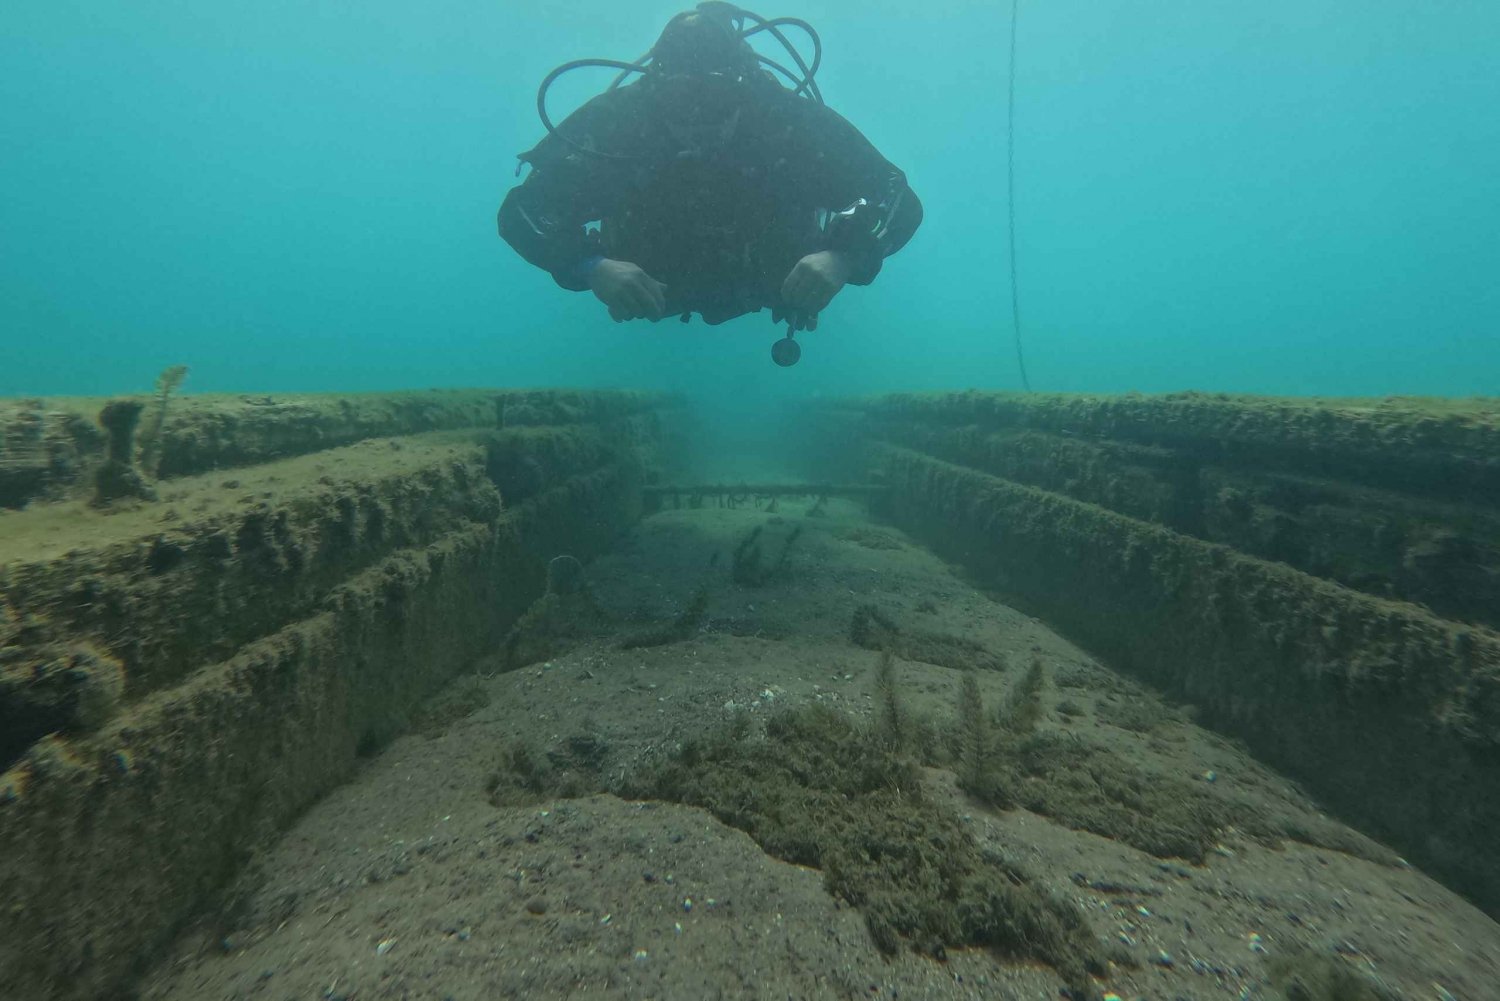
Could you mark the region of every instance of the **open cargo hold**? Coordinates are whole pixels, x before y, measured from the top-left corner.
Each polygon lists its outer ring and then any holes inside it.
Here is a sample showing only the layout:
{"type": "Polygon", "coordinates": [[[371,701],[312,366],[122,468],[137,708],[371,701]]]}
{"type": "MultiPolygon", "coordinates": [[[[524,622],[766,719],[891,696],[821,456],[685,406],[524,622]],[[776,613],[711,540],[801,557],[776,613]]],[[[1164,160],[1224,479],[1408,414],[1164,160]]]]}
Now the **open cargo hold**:
{"type": "Polygon", "coordinates": [[[649,510],[783,502],[802,493],[857,498],[970,571],[980,584],[1045,620],[1107,662],[1201,708],[1203,719],[1299,780],[1330,808],[1494,914],[1500,911],[1500,484],[1500,415],[1486,402],[1271,400],[1214,396],[1104,397],[955,394],[818,403],[797,418],[812,483],[695,484],[673,466],[687,425],[681,401],[642,393],[456,391],[406,394],[178,398],[153,422],[152,400],[139,409],[126,455],[137,477],[112,470],[106,400],[18,400],[0,410],[0,802],[0,968],[24,997],[97,998],[132,978],[270,840],[407,726],[423,700],[491,652],[544,589],[549,558],[599,556],[649,510]]]}

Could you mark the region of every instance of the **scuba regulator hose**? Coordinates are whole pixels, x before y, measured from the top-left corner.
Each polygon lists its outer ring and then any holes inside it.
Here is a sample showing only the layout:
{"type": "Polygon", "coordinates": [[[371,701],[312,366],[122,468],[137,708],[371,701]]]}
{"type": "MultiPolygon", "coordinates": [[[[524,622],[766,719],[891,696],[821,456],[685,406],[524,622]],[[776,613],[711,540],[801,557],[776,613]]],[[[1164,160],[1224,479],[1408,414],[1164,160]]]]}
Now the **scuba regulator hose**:
{"type": "MultiPolygon", "coordinates": [[[[765,31],[782,45],[801,74],[801,78],[781,64],[759,53],[755,54],[758,62],[786,77],[793,85],[794,94],[811,98],[821,105],[825,102],[814,77],[822,62],[822,42],[816,30],[805,20],[789,17],[769,19],[729,4],[703,3],[699,7],[719,6],[732,8],[732,18],[739,41],[765,31]],[[813,58],[810,67],[781,29],[785,26],[799,28],[807,34],[813,46],[813,58]],[[748,30],[743,25],[747,20],[754,23],[748,30]]],[[[651,70],[652,57],[649,52],[632,62],[601,58],[586,58],[569,61],[553,69],[540,84],[537,96],[538,115],[547,133],[580,153],[604,159],[628,160],[642,157],[611,153],[575,143],[557,130],[546,109],[546,97],[551,86],[563,75],[577,69],[589,67],[613,68],[620,71],[604,91],[616,90],[631,74],[645,74],[651,70]]]]}

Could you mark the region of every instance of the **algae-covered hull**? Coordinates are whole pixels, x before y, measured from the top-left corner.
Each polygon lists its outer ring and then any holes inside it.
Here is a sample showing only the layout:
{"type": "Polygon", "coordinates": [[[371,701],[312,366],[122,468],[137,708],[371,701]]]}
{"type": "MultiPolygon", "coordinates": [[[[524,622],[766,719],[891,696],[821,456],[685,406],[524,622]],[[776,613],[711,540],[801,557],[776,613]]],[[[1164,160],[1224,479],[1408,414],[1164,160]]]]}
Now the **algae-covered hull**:
{"type": "MultiPolygon", "coordinates": [[[[639,516],[641,487],[659,459],[661,398],[629,394],[434,392],[385,396],[239,397],[173,399],[155,446],[160,469],[143,471],[148,495],[98,499],[98,474],[110,461],[107,437],[92,419],[106,401],[17,401],[1,408],[7,513],[0,514],[0,713],[0,883],[6,887],[0,966],[25,997],[98,997],[131,973],[242,864],[249,850],[350,774],[356,760],[399,732],[418,703],[500,641],[511,621],[542,591],[546,559],[563,550],[587,559],[639,516]]],[[[135,442],[127,456],[142,465],[147,443],[135,442]]]]}

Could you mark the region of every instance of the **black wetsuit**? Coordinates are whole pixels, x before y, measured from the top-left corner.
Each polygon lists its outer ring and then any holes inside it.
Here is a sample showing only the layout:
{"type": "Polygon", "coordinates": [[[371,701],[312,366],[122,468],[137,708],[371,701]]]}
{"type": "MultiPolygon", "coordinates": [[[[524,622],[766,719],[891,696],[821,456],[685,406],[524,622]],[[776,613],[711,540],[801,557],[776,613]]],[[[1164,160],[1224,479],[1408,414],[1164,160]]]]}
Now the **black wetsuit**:
{"type": "Polygon", "coordinates": [[[886,160],[856,128],[832,110],[794,94],[766,74],[741,81],[642,80],[595,97],[560,125],[557,132],[580,146],[616,155],[611,159],[587,154],[551,135],[520,158],[533,168],[524,182],[510,191],[499,212],[499,233],[529,262],[551,273],[562,288],[587,289],[583,263],[597,256],[632,262],[666,286],[667,316],[699,313],[708,323],[719,323],[749,311],[780,307],[780,288],[793,267],[806,254],[827,249],[845,250],[855,262],[850,284],[870,284],[887,256],[905,244],[922,220],[922,208],[902,172],[886,160]]]}

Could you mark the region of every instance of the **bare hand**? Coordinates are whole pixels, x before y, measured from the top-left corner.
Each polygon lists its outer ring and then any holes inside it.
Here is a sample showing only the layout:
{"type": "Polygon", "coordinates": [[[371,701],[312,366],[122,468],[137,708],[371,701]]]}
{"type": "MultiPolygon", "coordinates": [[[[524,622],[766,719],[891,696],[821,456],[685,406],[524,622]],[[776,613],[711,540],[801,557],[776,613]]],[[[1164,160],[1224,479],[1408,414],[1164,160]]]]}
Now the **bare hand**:
{"type": "Polygon", "coordinates": [[[782,304],[788,310],[805,318],[810,316],[815,324],[815,315],[826,307],[847,282],[853,267],[844,254],[836,251],[821,251],[804,256],[794,267],[783,284],[781,291],[782,304]]]}
{"type": "Polygon", "coordinates": [[[608,307],[611,317],[617,322],[639,318],[659,319],[665,311],[665,285],[657,281],[634,263],[603,258],[596,264],[590,273],[590,287],[598,299],[608,307]]]}

